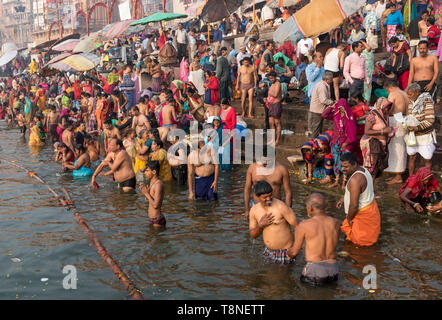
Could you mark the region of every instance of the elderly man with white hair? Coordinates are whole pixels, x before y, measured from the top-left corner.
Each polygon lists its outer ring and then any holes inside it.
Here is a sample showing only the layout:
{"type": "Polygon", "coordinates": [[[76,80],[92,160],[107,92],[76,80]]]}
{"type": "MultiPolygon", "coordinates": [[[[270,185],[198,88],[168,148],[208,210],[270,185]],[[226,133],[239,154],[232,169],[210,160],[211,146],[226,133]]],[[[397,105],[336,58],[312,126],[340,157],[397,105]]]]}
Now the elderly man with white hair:
{"type": "Polygon", "coordinates": [[[409,161],[408,166],[410,175],[414,174],[415,164],[418,152],[424,160],[425,166],[431,169],[432,163],[432,157],[435,150],[435,144],[436,140],[435,135],[435,131],[433,125],[435,120],[434,103],[429,92],[422,92],[420,85],[416,83],[412,83],[407,87],[406,91],[410,101],[407,112],[407,117],[414,116],[419,123],[417,126],[407,126],[408,133],[405,138],[407,142],[407,153],[409,156],[409,161]],[[410,139],[410,135],[413,131],[416,139],[410,139]]]}
{"type": "Polygon", "coordinates": [[[241,46],[238,54],[237,55],[236,59],[238,67],[239,68],[240,68],[242,60],[247,57],[251,57],[251,56],[246,50],[246,46],[241,46]]]}

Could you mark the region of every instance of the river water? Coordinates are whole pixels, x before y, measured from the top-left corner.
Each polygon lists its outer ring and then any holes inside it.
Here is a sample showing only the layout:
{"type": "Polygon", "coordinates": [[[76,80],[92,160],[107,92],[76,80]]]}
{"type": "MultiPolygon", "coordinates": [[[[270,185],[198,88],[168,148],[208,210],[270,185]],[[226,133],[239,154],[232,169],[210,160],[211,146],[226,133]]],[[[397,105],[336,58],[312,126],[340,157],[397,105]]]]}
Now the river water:
{"type": "MultiPolygon", "coordinates": [[[[338,258],[340,266],[340,279],[336,285],[322,288],[311,288],[298,280],[304,264],[303,251],[294,265],[288,267],[270,264],[261,258],[263,243],[261,238],[253,240],[249,237],[248,225],[243,218],[243,191],[246,167],[239,167],[231,172],[221,174],[218,203],[189,202],[187,188],[173,184],[167,185],[163,208],[167,221],[167,229],[155,230],[149,225],[146,200],[139,194],[121,194],[111,180],[105,177],[97,178],[101,188],[97,190],[91,188],[88,181],[74,180],[70,174],[62,173],[60,165],[53,162],[55,156],[49,144],[42,149],[32,149],[19,136],[18,129],[7,129],[4,121],[0,121],[0,156],[36,172],[58,192],[65,187],[90,227],[96,231],[104,246],[147,299],[439,299],[442,289],[440,256],[442,239],[442,219],[408,214],[401,208],[397,196],[397,187],[379,186],[383,197],[379,202],[382,219],[381,234],[377,245],[369,248],[360,248],[345,242],[342,233],[338,250],[348,252],[349,256],[338,258]],[[364,266],[372,264],[377,268],[377,289],[371,292],[363,288],[364,266]]],[[[0,299],[129,299],[128,294],[90,243],[87,236],[75,221],[70,211],[62,208],[47,189],[18,169],[5,163],[0,163],[0,299]],[[62,285],[65,275],[62,271],[65,265],[74,265],[77,271],[77,289],[65,290],[62,285]]],[[[327,192],[329,213],[342,221],[344,213],[333,208],[339,197],[338,193],[299,184],[292,175],[293,207],[298,219],[307,219],[304,203],[306,196],[313,191],[322,190],[327,192]]]]}

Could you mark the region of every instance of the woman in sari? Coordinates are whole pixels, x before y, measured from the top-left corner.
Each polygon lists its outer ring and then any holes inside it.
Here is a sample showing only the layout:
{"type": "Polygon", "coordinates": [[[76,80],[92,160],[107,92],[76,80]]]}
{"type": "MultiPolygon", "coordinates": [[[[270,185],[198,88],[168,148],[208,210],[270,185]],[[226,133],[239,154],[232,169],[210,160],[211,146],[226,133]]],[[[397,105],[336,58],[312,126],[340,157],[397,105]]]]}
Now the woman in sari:
{"type": "Polygon", "coordinates": [[[365,59],[366,70],[370,85],[368,86],[366,82],[364,82],[364,88],[363,97],[366,101],[367,104],[369,104],[371,100],[371,94],[373,85],[372,84],[372,79],[374,71],[374,55],[372,51],[372,48],[367,44],[365,40],[363,40],[359,41],[365,46],[365,48],[361,54],[365,59]]]}
{"type": "MultiPolygon", "coordinates": [[[[230,106],[230,103],[228,99],[223,99],[221,103],[221,108],[220,117],[222,121],[223,125],[223,129],[228,130],[230,130],[230,135],[235,134],[236,130],[236,126],[237,122],[235,109],[234,108],[230,106]]],[[[234,153],[234,151],[236,147],[235,139],[231,137],[230,144],[230,163],[233,163],[234,153]]]]}
{"type": "Polygon", "coordinates": [[[394,56],[392,64],[394,73],[398,76],[399,89],[404,90],[408,86],[409,70],[411,64],[412,56],[411,49],[407,41],[400,41],[397,37],[393,37],[389,40],[389,44],[391,45],[394,56]]]}
{"type": "Polygon", "coordinates": [[[201,123],[204,123],[204,112],[205,114],[204,105],[204,101],[199,95],[195,87],[188,87],[186,91],[187,93],[187,105],[189,109],[189,113],[192,115],[195,120],[201,123]]]}
{"type": "Polygon", "coordinates": [[[155,160],[159,161],[160,165],[160,170],[159,175],[160,179],[164,182],[172,181],[173,180],[171,168],[167,158],[167,152],[163,147],[163,143],[161,140],[157,139],[152,142],[152,152],[149,157],[149,160],[155,160]]]}
{"type": "MultiPolygon", "coordinates": [[[[333,135],[331,143],[332,154],[334,161],[334,172],[336,176],[336,181],[329,187],[334,187],[338,185],[340,176],[342,172],[341,165],[341,157],[344,152],[352,152],[356,154],[359,147],[356,132],[356,121],[349,105],[345,99],[341,97],[336,104],[328,107],[323,111],[322,116],[325,119],[333,121],[333,135]]],[[[345,183],[345,176],[343,181],[345,183]]]]}
{"type": "Polygon", "coordinates": [[[137,174],[139,170],[146,168],[147,160],[148,162],[150,148],[146,145],[149,139],[149,133],[146,129],[142,129],[140,133],[140,139],[138,139],[136,146],[136,154],[134,164],[134,170],[135,174],[137,174]]]}
{"type": "Polygon", "coordinates": [[[431,169],[427,167],[421,167],[415,174],[410,176],[402,187],[399,191],[399,197],[408,212],[416,211],[420,213],[424,212],[424,208],[431,202],[431,197],[438,198],[440,202],[440,192],[441,192],[439,184],[433,176],[431,169]],[[435,195],[433,196],[433,192],[435,195]]]}
{"type": "Polygon", "coordinates": [[[204,103],[210,105],[220,104],[218,103],[220,102],[219,95],[219,82],[214,73],[210,71],[206,71],[206,80],[204,84],[205,92],[205,98],[204,103]]]}
{"type": "Polygon", "coordinates": [[[184,82],[187,82],[189,77],[189,66],[188,59],[187,57],[183,57],[181,62],[180,65],[180,80],[184,82]]]}
{"type": "Polygon", "coordinates": [[[159,95],[161,92],[161,80],[163,73],[161,67],[156,59],[155,58],[152,62],[152,71],[151,69],[152,77],[152,93],[155,95],[159,95]]]}
{"type": "Polygon", "coordinates": [[[216,132],[217,136],[217,140],[214,144],[215,149],[218,154],[219,158],[220,171],[225,171],[232,170],[233,157],[232,147],[233,149],[233,138],[231,137],[231,133],[225,134],[227,128],[223,122],[222,122],[221,118],[217,116],[213,116],[211,120],[212,120],[213,128],[216,132]]]}
{"type": "Polygon", "coordinates": [[[382,174],[383,170],[388,167],[388,138],[394,133],[394,129],[389,126],[389,110],[392,104],[386,98],[382,97],[377,100],[377,101],[374,107],[366,117],[365,126],[365,133],[360,142],[363,158],[363,166],[369,171],[373,178],[373,181],[382,174]]]}

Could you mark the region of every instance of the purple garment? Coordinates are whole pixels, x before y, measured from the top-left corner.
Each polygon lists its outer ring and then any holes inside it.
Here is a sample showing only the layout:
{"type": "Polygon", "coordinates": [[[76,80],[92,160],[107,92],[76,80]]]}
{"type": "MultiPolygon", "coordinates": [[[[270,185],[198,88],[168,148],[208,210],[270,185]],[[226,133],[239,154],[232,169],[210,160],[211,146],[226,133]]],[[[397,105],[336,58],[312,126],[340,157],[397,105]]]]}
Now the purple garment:
{"type": "Polygon", "coordinates": [[[342,146],[343,143],[347,143],[349,149],[351,145],[355,144],[357,142],[356,131],[356,122],[353,114],[351,109],[349,105],[345,99],[342,98],[338,100],[334,109],[330,108],[326,108],[322,113],[322,117],[329,120],[333,120],[333,134],[331,143],[334,145],[338,142],[342,146]],[[345,108],[345,116],[341,117],[339,110],[341,106],[345,108]]]}

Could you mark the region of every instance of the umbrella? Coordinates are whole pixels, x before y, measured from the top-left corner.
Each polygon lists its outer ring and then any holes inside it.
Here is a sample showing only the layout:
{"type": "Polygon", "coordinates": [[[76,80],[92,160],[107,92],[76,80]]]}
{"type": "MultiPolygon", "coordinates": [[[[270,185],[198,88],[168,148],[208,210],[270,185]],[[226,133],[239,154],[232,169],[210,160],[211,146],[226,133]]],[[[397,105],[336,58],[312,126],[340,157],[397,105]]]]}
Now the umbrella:
{"type": "Polygon", "coordinates": [[[82,72],[83,71],[87,71],[94,68],[98,65],[100,61],[99,57],[93,54],[83,52],[85,53],[72,54],[62,59],[48,65],[48,67],[62,71],[69,71],[73,72],[78,71],[82,72]]]}
{"type": "Polygon", "coordinates": [[[131,23],[130,25],[133,26],[141,24],[144,25],[148,23],[166,21],[168,21],[181,18],[185,18],[188,16],[185,14],[172,13],[164,12],[158,12],[156,13],[131,23]]]}
{"type": "Polygon", "coordinates": [[[79,39],[68,39],[70,40],[66,40],[52,47],[52,50],[61,52],[68,51],[72,51],[80,41],[79,39]]]}
{"type": "Polygon", "coordinates": [[[17,56],[18,52],[16,45],[13,43],[5,43],[3,47],[3,53],[0,57],[0,66],[1,66],[5,65],[11,61],[17,56]]]}
{"type": "Polygon", "coordinates": [[[62,62],[57,62],[49,66],[49,68],[54,69],[59,71],[68,72],[72,73],[77,71],[68,65],[62,62]]]}
{"type": "Polygon", "coordinates": [[[215,22],[219,21],[229,16],[236,11],[243,2],[243,0],[232,0],[228,1],[212,0],[208,0],[206,4],[202,10],[200,17],[205,23],[215,22]]]}
{"type": "Polygon", "coordinates": [[[102,33],[105,38],[109,39],[113,39],[119,36],[129,27],[131,23],[135,21],[136,20],[125,20],[123,21],[117,22],[109,25],[102,29],[102,33]]]}
{"type": "Polygon", "coordinates": [[[345,19],[346,18],[356,12],[362,7],[366,5],[366,0],[311,0],[311,2],[297,12],[290,18],[280,25],[273,35],[273,40],[277,43],[283,43],[286,39],[290,39],[294,43],[295,43],[304,37],[314,37],[331,30],[342,24],[345,19]]]}
{"type": "Polygon", "coordinates": [[[47,66],[54,63],[59,61],[63,59],[72,55],[74,53],[68,52],[66,52],[61,54],[57,56],[56,56],[49,61],[46,65],[47,66]]]}
{"type": "Polygon", "coordinates": [[[138,25],[136,26],[129,26],[126,30],[121,33],[126,36],[127,36],[131,35],[135,33],[138,33],[144,30],[145,28],[145,26],[143,25],[138,25]]]}
{"type": "Polygon", "coordinates": [[[87,52],[91,52],[95,50],[99,47],[100,47],[102,43],[101,39],[100,39],[96,37],[90,37],[83,39],[77,44],[73,50],[74,53],[87,52]]]}

